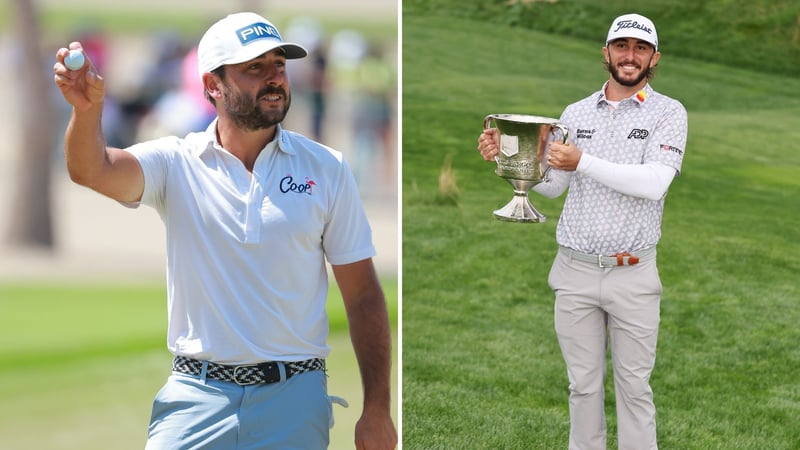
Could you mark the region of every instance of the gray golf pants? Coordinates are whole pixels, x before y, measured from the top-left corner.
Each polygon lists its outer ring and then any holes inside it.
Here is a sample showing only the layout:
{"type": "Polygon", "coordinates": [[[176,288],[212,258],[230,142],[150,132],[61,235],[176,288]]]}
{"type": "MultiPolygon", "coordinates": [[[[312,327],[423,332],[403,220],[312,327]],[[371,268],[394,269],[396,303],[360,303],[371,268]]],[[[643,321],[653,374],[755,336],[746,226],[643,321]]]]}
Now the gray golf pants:
{"type": "Polygon", "coordinates": [[[604,410],[604,387],[606,368],[607,342],[610,346],[616,399],[619,450],[657,450],[656,436],[655,407],[649,381],[655,362],[656,345],[660,316],[660,299],[662,288],[656,264],[655,252],[635,265],[603,268],[596,264],[573,259],[561,249],[554,262],[549,277],[549,283],[555,294],[555,327],[560,347],[567,367],[569,383],[570,437],[569,450],[606,450],[606,424],[604,410]]]}

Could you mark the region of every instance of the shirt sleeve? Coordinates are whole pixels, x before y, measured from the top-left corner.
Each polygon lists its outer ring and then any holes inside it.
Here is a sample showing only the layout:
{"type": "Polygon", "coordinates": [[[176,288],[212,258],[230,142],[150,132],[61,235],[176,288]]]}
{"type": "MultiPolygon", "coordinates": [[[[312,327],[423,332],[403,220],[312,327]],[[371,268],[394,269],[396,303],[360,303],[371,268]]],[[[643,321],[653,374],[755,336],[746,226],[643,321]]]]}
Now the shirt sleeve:
{"type": "Polygon", "coordinates": [[[654,201],[659,200],[666,194],[668,188],[675,176],[677,168],[658,163],[634,164],[619,164],[606,161],[585,153],[581,157],[576,171],[584,174],[609,187],[623,194],[643,198],[654,201]]]}
{"type": "Polygon", "coordinates": [[[164,207],[168,172],[170,164],[181,145],[176,137],[167,137],[140,143],[124,149],[137,158],[143,170],[145,185],[141,201],[137,203],[127,205],[137,207],[139,203],[152,207],[161,212],[164,207]]]}
{"type": "Polygon", "coordinates": [[[371,228],[366,215],[354,177],[346,162],[342,161],[339,174],[339,181],[337,190],[329,212],[329,220],[324,227],[322,243],[327,260],[334,265],[349,264],[375,256],[376,252],[372,240],[371,228]]]}
{"type": "Polygon", "coordinates": [[[645,164],[650,163],[659,163],[674,168],[678,175],[681,170],[687,138],[688,128],[687,112],[681,103],[676,100],[672,100],[665,109],[663,114],[654,130],[652,136],[648,139],[649,143],[642,162],[645,164]]]}
{"type": "Polygon", "coordinates": [[[534,186],[533,190],[539,194],[549,198],[555,198],[561,195],[569,185],[572,177],[572,172],[555,169],[550,169],[545,176],[545,181],[534,186]]]}

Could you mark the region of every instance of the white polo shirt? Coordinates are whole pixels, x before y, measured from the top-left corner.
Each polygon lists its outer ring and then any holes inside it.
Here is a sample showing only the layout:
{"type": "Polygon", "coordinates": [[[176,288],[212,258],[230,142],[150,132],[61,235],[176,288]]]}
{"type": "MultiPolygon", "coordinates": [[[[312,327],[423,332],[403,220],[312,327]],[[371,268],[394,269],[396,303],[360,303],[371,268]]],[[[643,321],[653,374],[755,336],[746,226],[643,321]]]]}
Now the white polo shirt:
{"type": "Polygon", "coordinates": [[[328,281],[325,259],[333,265],[353,263],[375,255],[369,224],[353,177],[341,154],[301,135],[278,127],[277,137],[260,152],[251,175],[240,161],[216,142],[216,119],[206,131],[187,135],[184,139],[169,137],[141,143],[126,149],[138,159],[144,172],[145,188],[141,203],[156,208],[166,226],[168,299],[168,349],[174,354],[226,364],[244,364],[271,360],[292,361],[328,356],[328,321],[325,309],[328,281]]]}

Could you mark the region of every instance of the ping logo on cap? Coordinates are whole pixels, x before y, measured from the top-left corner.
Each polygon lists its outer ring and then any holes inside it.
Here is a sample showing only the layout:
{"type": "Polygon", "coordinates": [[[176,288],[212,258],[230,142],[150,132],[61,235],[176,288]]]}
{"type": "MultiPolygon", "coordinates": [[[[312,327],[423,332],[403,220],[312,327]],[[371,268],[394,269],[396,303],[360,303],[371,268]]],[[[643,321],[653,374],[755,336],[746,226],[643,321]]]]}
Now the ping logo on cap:
{"type": "Polygon", "coordinates": [[[266,38],[271,39],[276,39],[282,42],[282,39],[277,29],[273,26],[269,24],[261,22],[258,22],[241,28],[236,31],[236,33],[242,45],[246,45],[255,41],[266,38]]]}

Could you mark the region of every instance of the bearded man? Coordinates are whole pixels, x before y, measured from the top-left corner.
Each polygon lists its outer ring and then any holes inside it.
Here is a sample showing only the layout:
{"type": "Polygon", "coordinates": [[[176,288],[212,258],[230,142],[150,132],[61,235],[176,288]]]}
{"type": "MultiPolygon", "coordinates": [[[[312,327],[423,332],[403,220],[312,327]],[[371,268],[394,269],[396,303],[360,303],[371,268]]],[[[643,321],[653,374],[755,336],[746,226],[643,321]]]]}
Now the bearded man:
{"type": "MultiPolygon", "coordinates": [[[[656,263],[656,246],[660,239],[664,201],[671,182],[680,173],[687,136],[687,112],[680,102],[654,91],[649,84],[660,58],[656,28],[651,20],[638,14],[626,14],[613,20],[602,51],[610,77],[601,90],[565,108],[560,120],[572,132],[569,143],[552,142],[546,162],[553,168],[548,179],[532,188],[535,192],[554,199],[569,188],[555,234],[559,249],[547,280],[555,295],[555,330],[567,368],[569,384],[570,449],[606,450],[606,424],[604,412],[604,392],[607,350],[610,345],[614,374],[619,449],[657,450],[654,398],[649,382],[654,367],[660,315],[661,284],[656,263]]],[[[480,136],[478,149],[485,160],[492,162],[499,151],[499,136],[495,128],[485,130],[480,136]]]]}

